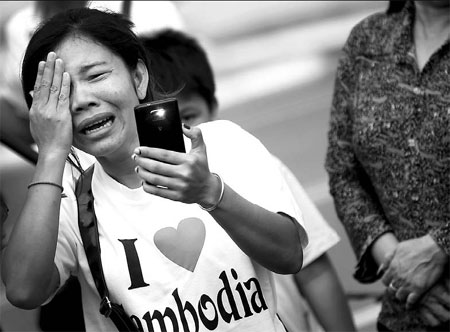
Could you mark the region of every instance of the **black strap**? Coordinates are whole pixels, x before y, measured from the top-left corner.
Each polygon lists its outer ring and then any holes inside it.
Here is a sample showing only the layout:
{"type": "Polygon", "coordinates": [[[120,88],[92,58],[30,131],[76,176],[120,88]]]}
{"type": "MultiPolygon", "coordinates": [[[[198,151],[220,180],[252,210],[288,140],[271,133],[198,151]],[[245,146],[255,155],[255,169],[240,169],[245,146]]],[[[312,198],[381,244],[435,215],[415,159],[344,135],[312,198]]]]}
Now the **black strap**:
{"type": "Polygon", "coordinates": [[[284,328],[285,332],[289,332],[286,326],[282,320],[278,313],[276,315],[279,320],[284,328]]]}
{"type": "Polygon", "coordinates": [[[78,209],[78,223],[84,248],[92,275],[97,289],[101,299],[99,312],[106,317],[111,318],[119,331],[138,331],[137,327],[131,319],[125,312],[123,306],[115,303],[111,302],[103,271],[101,260],[101,253],[98,230],[97,220],[94,208],[94,199],[91,187],[91,183],[93,174],[94,166],[92,166],[82,173],[76,184],[76,193],[78,209]]]}

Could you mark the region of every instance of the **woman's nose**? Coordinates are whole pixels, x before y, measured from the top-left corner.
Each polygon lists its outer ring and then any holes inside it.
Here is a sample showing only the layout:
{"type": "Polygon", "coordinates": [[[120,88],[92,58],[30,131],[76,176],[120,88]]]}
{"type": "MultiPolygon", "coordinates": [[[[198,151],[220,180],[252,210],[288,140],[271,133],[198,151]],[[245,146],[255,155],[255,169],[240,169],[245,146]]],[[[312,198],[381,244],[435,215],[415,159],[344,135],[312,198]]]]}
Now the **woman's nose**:
{"type": "Polygon", "coordinates": [[[90,108],[98,105],[98,101],[92,91],[87,85],[81,84],[75,84],[71,87],[70,108],[72,112],[79,112],[84,111],[90,108]]]}

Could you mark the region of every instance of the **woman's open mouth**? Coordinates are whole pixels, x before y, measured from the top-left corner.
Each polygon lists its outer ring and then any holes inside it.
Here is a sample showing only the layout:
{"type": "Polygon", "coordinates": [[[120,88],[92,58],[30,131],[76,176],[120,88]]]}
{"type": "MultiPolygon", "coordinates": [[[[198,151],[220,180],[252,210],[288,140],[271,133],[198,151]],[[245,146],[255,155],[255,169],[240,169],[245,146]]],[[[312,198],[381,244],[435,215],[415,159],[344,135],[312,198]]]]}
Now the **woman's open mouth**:
{"type": "Polygon", "coordinates": [[[111,126],[114,121],[114,116],[109,116],[111,117],[108,117],[92,123],[83,128],[81,132],[86,135],[89,135],[97,132],[103,129],[111,126]]]}

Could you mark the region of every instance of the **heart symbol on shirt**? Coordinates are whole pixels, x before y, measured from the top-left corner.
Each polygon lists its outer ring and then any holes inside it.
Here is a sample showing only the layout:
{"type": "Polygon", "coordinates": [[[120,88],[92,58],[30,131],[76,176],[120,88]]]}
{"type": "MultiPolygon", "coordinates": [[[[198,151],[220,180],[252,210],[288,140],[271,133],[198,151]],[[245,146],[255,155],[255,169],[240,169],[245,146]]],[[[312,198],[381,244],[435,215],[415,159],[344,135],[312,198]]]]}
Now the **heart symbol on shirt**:
{"type": "Polygon", "coordinates": [[[161,252],[165,256],[173,262],[182,267],[192,272],[194,271],[204,244],[206,232],[203,222],[197,218],[189,218],[181,220],[176,230],[174,227],[167,227],[157,231],[154,236],[154,242],[156,246],[161,252]]]}

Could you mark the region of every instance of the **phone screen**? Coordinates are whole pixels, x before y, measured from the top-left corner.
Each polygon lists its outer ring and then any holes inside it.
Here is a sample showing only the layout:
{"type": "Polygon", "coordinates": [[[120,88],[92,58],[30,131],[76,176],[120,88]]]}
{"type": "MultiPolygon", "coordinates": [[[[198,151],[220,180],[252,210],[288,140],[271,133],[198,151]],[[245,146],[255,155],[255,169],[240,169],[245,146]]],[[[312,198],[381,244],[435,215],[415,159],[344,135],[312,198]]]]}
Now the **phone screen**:
{"type": "Polygon", "coordinates": [[[160,148],[185,153],[181,119],[180,118],[177,100],[173,98],[166,99],[140,104],[134,108],[140,146],[144,146],[160,148]]]}

